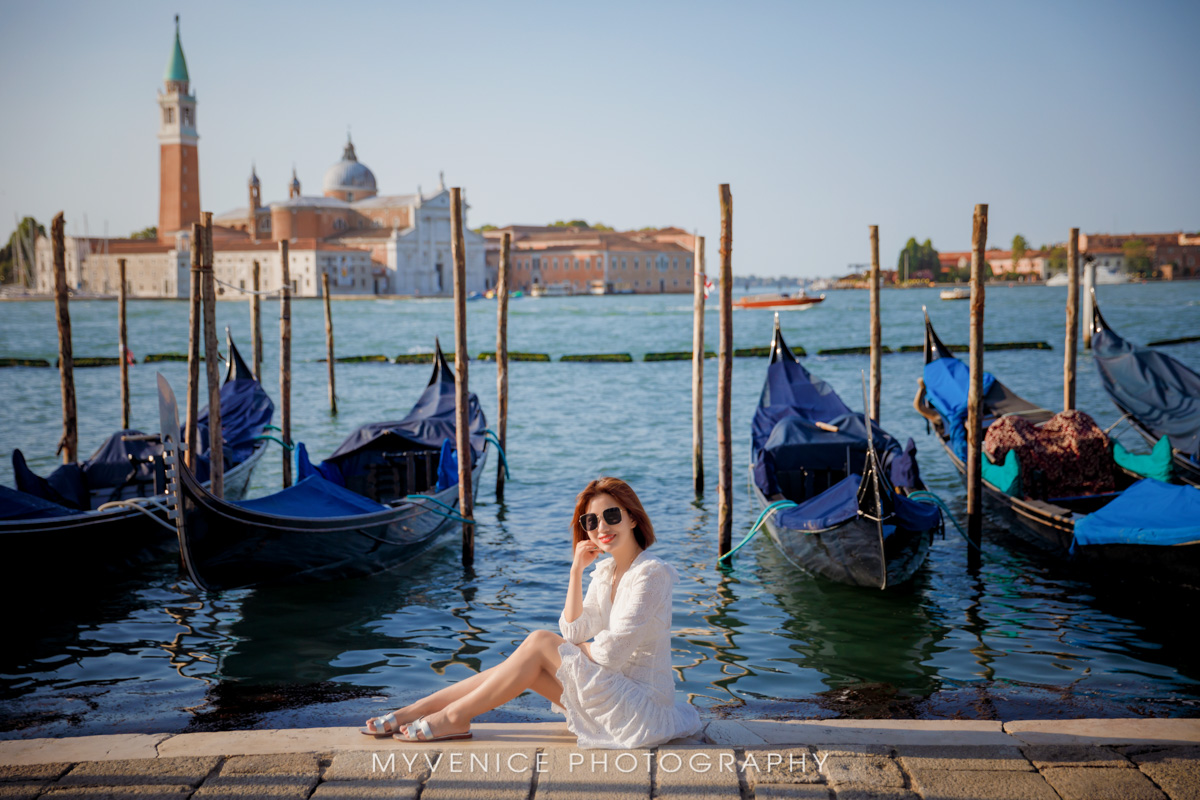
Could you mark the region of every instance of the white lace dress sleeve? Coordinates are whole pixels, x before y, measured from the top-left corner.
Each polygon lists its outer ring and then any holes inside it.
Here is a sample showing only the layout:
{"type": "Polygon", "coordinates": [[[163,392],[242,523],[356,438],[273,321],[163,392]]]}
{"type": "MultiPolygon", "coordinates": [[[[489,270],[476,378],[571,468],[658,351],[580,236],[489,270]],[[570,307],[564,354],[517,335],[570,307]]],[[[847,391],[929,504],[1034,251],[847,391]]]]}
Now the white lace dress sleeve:
{"type": "Polygon", "coordinates": [[[560,633],[566,640],[576,645],[591,639],[600,631],[602,624],[601,596],[608,588],[609,582],[603,578],[603,573],[598,564],[593,570],[587,591],[582,604],[582,614],[572,622],[566,622],[565,611],[560,615],[559,622],[560,633]]]}
{"type": "Polygon", "coordinates": [[[578,747],[614,749],[651,747],[696,733],[702,727],[696,709],[683,701],[675,702],[671,652],[672,587],[679,579],[674,567],[643,550],[619,582],[615,598],[611,598],[611,561],[606,561],[607,570],[595,569],[584,605],[585,613],[573,623],[559,622],[566,641],[558,649],[562,662],[555,676],[564,687],[560,703],[551,708],[566,715],[568,728],[578,737],[578,747]],[[593,602],[598,623],[591,649],[594,660],[577,647],[579,631],[590,624],[589,601],[593,602]]]}

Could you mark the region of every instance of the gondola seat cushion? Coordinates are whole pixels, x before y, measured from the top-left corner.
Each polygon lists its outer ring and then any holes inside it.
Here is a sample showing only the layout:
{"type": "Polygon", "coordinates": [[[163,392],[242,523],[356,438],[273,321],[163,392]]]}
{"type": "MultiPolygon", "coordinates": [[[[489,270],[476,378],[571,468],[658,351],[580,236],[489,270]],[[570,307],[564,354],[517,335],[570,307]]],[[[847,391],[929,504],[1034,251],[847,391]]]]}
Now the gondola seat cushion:
{"type": "Polygon", "coordinates": [[[1150,478],[1164,482],[1170,482],[1172,478],[1172,450],[1169,438],[1163,435],[1148,454],[1136,454],[1128,452],[1119,442],[1113,441],[1113,459],[1120,466],[1145,478],[1150,478]]]}
{"type": "Polygon", "coordinates": [[[371,500],[313,474],[289,488],[261,498],[240,501],[235,504],[251,511],[279,516],[314,518],[329,518],[362,515],[387,510],[389,507],[371,500]]]}
{"type": "Polygon", "coordinates": [[[1009,449],[1002,463],[995,463],[987,456],[982,457],[982,478],[1008,495],[1013,496],[1021,496],[1020,473],[1020,465],[1016,449],[1009,449]]]}
{"type": "Polygon", "coordinates": [[[984,440],[984,451],[996,462],[1002,462],[1012,450],[1016,450],[1022,471],[1022,490],[1026,498],[1048,499],[1108,493],[1116,490],[1115,466],[1107,437],[1090,416],[1076,409],[1058,413],[1040,427],[1019,416],[1004,417],[990,425],[984,440]]]}

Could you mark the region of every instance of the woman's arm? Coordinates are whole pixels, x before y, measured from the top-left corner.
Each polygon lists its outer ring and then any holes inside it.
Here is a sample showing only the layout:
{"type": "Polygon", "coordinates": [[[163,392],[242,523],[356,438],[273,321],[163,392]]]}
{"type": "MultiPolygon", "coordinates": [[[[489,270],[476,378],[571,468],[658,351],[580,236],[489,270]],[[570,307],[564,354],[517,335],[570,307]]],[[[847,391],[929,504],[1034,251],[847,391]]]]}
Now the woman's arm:
{"type": "Polygon", "coordinates": [[[586,641],[594,635],[600,624],[598,583],[594,578],[589,586],[586,599],[582,595],[582,578],[584,569],[594,561],[600,550],[590,541],[578,543],[570,572],[566,601],[559,623],[561,632],[564,638],[575,644],[586,641]]]}

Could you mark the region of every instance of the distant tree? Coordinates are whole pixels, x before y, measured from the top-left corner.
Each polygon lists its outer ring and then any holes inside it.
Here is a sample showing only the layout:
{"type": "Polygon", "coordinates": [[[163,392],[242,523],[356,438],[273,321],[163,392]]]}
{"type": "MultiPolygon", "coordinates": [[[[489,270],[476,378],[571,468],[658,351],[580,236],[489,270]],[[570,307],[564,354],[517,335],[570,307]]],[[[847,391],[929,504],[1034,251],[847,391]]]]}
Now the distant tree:
{"type": "MultiPolygon", "coordinates": [[[[0,249],[0,283],[16,282],[18,278],[16,271],[17,260],[16,255],[16,248],[18,240],[29,242],[31,231],[36,231],[39,236],[45,236],[45,228],[32,217],[27,216],[20,221],[16,229],[10,236],[6,245],[0,249]]],[[[32,263],[28,263],[27,267],[31,274],[33,267],[32,263]]]]}
{"type": "Polygon", "coordinates": [[[1067,267],[1067,254],[1065,246],[1060,244],[1054,245],[1043,245],[1040,250],[1048,253],[1046,265],[1046,277],[1048,278],[1054,274],[1065,271],[1067,267]]]}
{"type": "Polygon", "coordinates": [[[549,227],[567,227],[565,228],[576,227],[586,229],[590,227],[586,221],[582,219],[575,219],[573,220],[560,220],[550,223],[549,227]]]}
{"type": "Polygon", "coordinates": [[[1025,257],[1028,250],[1028,243],[1024,236],[1020,234],[1016,234],[1013,238],[1011,247],[1012,253],[1012,257],[1013,271],[1016,271],[1019,261],[1025,257]]]}
{"type": "Polygon", "coordinates": [[[157,240],[157,226],[150,226],[138,231],[133,232],[130,236],[131,239],[144,240],[157,240]]]}
{"type": "Polygon", "coordinates": [[[497,230],[498,226],[491,224],[485,224],[477,228],[473,231],[481,234],[488,231],[497,230]]]}
{"type": "Polygon", "coordinates": [[[1148,248],[1145,242],[1139,239],[1133,239],[1125,241],[1122,247],[1125,260],[1126,271],[1141,277],[1151,277],[1153,272],[1153,263],[1150,257],[1148,248]]]}
{"type": "MultiPolygon", "coordinates": [[[[938,251],[934,248],[930,239],[926,239],[924,243],[918,244],[916,238],[910,238],[900,253],[897,262],[897,271],[902,275],[904,271],[906,254],[908,259],[908,272],[911,278],[919,272],[924,271],[936,276],[941,276],[941,268],[938,251]]],[[[937,277],[938,281],[942,277],[937,277]]]]}

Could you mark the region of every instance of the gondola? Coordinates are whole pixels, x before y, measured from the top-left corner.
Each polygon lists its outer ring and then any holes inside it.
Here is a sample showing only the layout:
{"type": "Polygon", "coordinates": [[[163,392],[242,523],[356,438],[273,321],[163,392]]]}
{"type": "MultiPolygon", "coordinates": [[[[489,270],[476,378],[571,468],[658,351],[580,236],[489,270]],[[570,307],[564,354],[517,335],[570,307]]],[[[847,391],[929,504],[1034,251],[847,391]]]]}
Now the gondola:
{"type": "Polygon", "coordinates": [[[1092,349],[1102,385],[1116,406],[1152,447],[1164,437],[1169,439],[1174,478],[1200,488],[1200,375],[1177,360],[1159,351],[1134,345],[1118,335],[1109,327],[1101,313],[1093,292],[1092,349]]]}
{"type": "MultiPolygon", "coordinates": [[[[1005,518],[1014,534],[1042,549],[1121,578],[1161,580],[1176,586],[1200,586],[1200,490],[1186,486],[1173,486],[1140,477],[1113,464],[1116,491],[1067,497],[1040,498],[1008,493],[984,477],[982,485],[985,504],[1005,518]]],[[[982,425],[985,429],[1005,416],[1019,416],[1038,426],[1056,416],[1019,396],[994,377],[983,395],[982,425]]],[[[937,409],[940,418],[933,427],[954,467],[965,479],[965,461],[961,452],[965,442],[965,387],[961,387],[962,409],[937,409]]],[[[942,359],[957,359],[939,338],[925,313],[925,380],[927,387],[934,378],[930,367],[942,359]]],[[[966,367],[958,369],[965,383],[966,367]]]]}
{"type": "MultiPolygon", "coordinates": [[[[167,518],[163,449],[158,434],[147,435],[137,430],[121,430],[111,436],[86,462],[61,466],[46,479],[33,473],[18,449],[12,454],[17,489],[0,486],[0,561],[6,586],[21,585],[29,566],[53,566],[56,575],[82,581],[103,577],[174,549],[176,540],[167,518]]],[[[253,471],[268,446],[262,433],[270,423],[274,406],[228,336],[229,359],[221,391],[226,495],[236,499],[244,496],[253,471]]],[[[209,463],[208,412],[206,407],[198,417],[199,466],[206,481],[209,463]]]]}
{"type": "MultiPolygon", "coordinates": [[[[296,584],[367,576],[403,565],[435,545],[457,517],[457,466],[451,443],[455,442],[455,378],[439,346],[435,353],[433,376],[415,406],[402,421],[370,423],[359,428],[325,461],[311,465],[301,444],[297,446],[298,481],[294,486],[265,497],[236,502],[215,498],[177,458],[178,416],[174,393],[164,377],[159,376],[160,413],[168,464],[168,498],[186,571],[200,589],[215,591],[255,586],[296,584]]],[[[485,418],[475,395],[471,393],[468,412],[473,482],[476,489],[486,461],[485,418]]]]}
{"type": "Polygon", "coordinates": [[[922,489],[911,439],[906,448],[863,415],[853,412],[827,384],[811,375],[794,356],[784,340],[776,317],[767,376],[752,424],[751,487],[764,512],[782,499],[797,504],[770,514],[763,525],[778,549],[792,564],[809,573],[846,584],[883,589],[908,581],[925,561],[935,531],[941,528],[941,515],[937,506],[908,499],[901,491],[922,489]]]}

